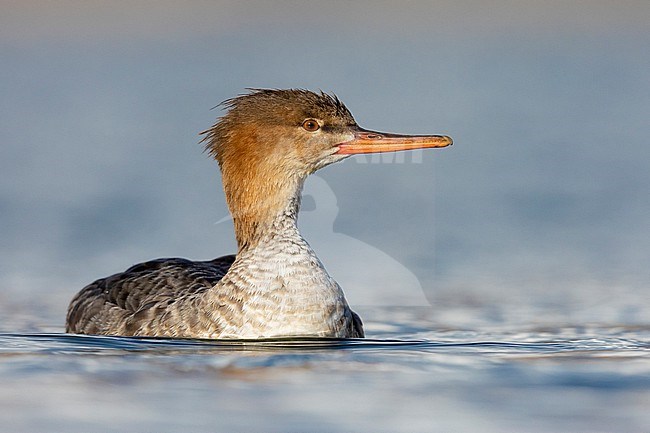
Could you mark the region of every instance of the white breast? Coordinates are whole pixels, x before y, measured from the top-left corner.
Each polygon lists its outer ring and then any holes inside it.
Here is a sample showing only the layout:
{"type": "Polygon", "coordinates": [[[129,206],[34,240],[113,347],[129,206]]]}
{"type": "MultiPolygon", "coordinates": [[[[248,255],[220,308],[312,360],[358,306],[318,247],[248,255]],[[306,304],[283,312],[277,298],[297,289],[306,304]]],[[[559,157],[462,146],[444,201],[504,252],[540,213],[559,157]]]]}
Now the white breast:
{"type": "Polygon", "coordinates": [[[279,228],[253,248],[241,251],[228,273],[207,295],[215,313],[213,319],[219,322],[223,330],[216,338],[252,338],[299,335],[322,336],[343,336],[344,328],[350,314],[348,304],[340,287],[329,275],[306,241],[301,237],[294,225],[279,228]]]}

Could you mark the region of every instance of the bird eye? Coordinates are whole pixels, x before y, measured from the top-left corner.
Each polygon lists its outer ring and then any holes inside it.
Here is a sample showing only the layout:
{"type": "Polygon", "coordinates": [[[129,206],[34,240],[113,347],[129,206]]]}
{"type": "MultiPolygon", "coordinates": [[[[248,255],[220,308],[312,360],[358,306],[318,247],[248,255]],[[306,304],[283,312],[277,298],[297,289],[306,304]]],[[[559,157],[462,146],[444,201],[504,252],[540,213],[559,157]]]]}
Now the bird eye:
{"type": "Polygon", "coordinates": [[[303,122],[302,126],[306,131],[313,132],[317,131],[320,127],[319,123],[314,119],[307,119],[303,122]]]}

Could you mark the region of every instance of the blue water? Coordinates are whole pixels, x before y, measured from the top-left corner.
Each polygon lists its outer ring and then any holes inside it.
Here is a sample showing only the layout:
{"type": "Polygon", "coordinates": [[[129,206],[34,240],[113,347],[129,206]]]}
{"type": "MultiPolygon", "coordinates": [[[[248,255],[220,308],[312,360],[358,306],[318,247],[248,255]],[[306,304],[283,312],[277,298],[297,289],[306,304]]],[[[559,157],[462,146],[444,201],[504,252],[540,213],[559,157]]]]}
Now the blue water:
{"type": "Polygon", "coordinates": [[[3,2],[0,21],[0,431],[15,432],[571,432],[650,433],[650,194],[649,1],[619,2],[481,2],[477,1],[329,2],[120,2],[3,2]],[[362,341],[321,341],[209,342],[73,336],[62,333],[66,308],[73,295],[89,282],[152,258],[177,256],[201,260],[237,251],[216,163],[203,154],[198,134],[223,113],[209,108],[249,87],[301,87],[336,92],[364,127],[395,132],[450,134],[456,145],[401,160],[353,158],[322,170],[307,183],[300,228],[364,321],[369,339],[362,341]],[[415,305],[419,308],[359,308],[363,306],[415,305]]]}
{"type": "Polygon", "coordinates": [[[516,431],[537,432],[649,432],[650,421],[650,327],[635,325],[605,325],[517,326],[492,324],[483,330],[443,327],[426,308],[377,308],[364,314],[370,338],[364,340],[294,339],[255,341],[214,341],[67,335],[59,332],[0,333],[0,423],[6,431],[157,431],[201,431],[340,432],[359,431],[390,432],[516,431]]]}

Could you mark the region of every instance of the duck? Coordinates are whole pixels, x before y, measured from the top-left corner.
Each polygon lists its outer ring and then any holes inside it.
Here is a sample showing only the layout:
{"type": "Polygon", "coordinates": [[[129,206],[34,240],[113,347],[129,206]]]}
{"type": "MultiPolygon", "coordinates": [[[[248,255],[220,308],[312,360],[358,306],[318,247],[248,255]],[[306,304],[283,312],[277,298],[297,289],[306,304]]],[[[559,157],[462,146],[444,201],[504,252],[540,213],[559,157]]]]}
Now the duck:
{"type": "Polygon", "coordinates": [[[122,272],[94,281],[79,291],[70,302],[66,318],[66,333],[98,335],[206,339],[258,339],[314,337],[321,338],[365,338],[362,320],[349,306],[343,291],[299,232],[297,223],[304,180],[317,170],[357,154],[381,153],[450,146],[454,142],[448,135],[407,135],[378,132],[361,128],[348,109],[336,95],[302,89],[251,89],[245,93],[221,103],[226,113],[202,134],[205,151],[217,161],[221,172],[224,195],[232,217],[238,253],[204,261],[193,261],[181,258],[162,258],[134,265],[122,272]]]}

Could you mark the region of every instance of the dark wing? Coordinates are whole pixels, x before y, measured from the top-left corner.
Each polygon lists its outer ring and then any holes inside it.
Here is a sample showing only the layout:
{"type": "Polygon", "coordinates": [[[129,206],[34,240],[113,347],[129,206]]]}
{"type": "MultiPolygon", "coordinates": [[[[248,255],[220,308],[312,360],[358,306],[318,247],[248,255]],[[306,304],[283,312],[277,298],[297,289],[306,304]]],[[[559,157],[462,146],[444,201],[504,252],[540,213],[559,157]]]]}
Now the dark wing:
{"type": "Polygon", "coordinates": [[[66,332],[89,334],[116,334],[127,335],[124,330],[127,320],[137,312],[145,309],[154,304],[167,303],[202,292],[214,286],[226,273],[234,261],[235,255],[228,255],[209,261],[196,262],[178,258],[159,259],[135,265],[123,272],[96,281],[83,288],[71,301],[67,315],[66,332]]]}
{"type": "Polygon", "coordinates": [[[351,311],[352,317],[352,328],[351,335],[350,333],[351,338],[364,338],[365,336],[363,325],[362,321],[359,315],[353,311],[351,311]]]}

